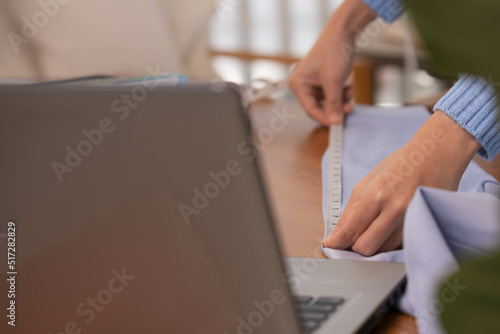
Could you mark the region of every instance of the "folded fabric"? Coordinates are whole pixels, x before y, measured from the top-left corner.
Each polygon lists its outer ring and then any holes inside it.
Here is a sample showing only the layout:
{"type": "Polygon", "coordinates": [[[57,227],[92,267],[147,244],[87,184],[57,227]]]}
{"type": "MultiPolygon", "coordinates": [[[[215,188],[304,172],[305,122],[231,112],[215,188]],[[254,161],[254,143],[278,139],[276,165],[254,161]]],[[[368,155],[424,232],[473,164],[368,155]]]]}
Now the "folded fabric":
{"type": "MultiPolygon", "coordinates": [[[[364,257],[353,252],[324,248],[325,256],[334,259],[355,259],[373,261],[382,261],[405,262],[408,281],[407,290],[400,303],[400,308],[405,312],[415,316],[421,333],[441,333],[442,329],[439,320],[439,316],[446,304],[437,294],[438,289],[443,283],[443,278],[458,269],[458,261],[470,258],[490,254],[497,246],[500,239],[499,213],[500,203],[500,188],[499,183],[472,161],[464,174],[457,193],[424,187],[418,189],[406,213],[404,232],[404,250],[400,250],[378,254],[371,257],[364,257]]],[[[342,190],[342,207],[345,208],[354,186],[386,157],[407,143],[429,116],[425,107],[384,108],[356,106],[354,113],[347,118],[344,134],[342,190]]],[[[326,204],[328,149],[322,160],[323,192],[323,214],[325,218],[326,204]]],[[[461,286],[456,282],[446,282],[450,287],[451,293],[459,294],[461,286]]],[[[446,296],[450,301],[454,296],[446,296]]]]}
{"type": "MultiPolygon", "coordinates": [[[[404,257],[408,280],[408,287],[405,296],[401,301],[401,308],[416,317],[418,326],[421,333],[444,333],[439,318],[447,305],[457,300],[468,287],[458,280],[447,280],[448,276],[459,269],[459,261],[490,255],[496,250],[500,236],[499,214],[500,202],[499,198],[487,193],[469,192],[452,192],[429,188],[419,188],[416,193],[407,211],[407,216],[405,220],[404,239],[405,250],[404,257]],[[439,294],[437,293],[443,284],[449,289],[439,294]]],[[[495,192],[500,189],[497,184],[495,192]]]]}

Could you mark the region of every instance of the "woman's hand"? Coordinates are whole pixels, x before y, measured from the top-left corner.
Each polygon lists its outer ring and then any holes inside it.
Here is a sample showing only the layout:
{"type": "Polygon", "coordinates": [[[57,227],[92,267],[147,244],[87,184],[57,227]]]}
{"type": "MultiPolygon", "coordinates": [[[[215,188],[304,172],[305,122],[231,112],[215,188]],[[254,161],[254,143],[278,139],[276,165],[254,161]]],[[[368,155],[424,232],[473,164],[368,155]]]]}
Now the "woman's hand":
{"type": "Polygon", "coordinates": [[[328,125],[341,122],[343,118],[343,114],[351,112],[353,108],[350,102],[354,94],[352,88],[344,88],[346,80],[349,75],[352,66],[354,45],[358,33],[362,31],[367,24],[373,20],[376,16],[369,6],[361,0],[346,0],[330,18],[318,40],[307,56],[302,60],[293,71],[289,79],[289,84],[307,113],[313,118],[324,125],[328,125]]]}
{"type": "Polygon", "coordinates": [[[447,115],[438,111],[424,124],[407,145],[389,156],[357,184],[334,232],[323,241],[324,246],[336,249],[350,249],[365,256],[370,256],[378,252],[393,250],[401,246],[403,225],[405,212],[418,186],[427,186],[450,190],[457,190],[461,177],[474,155],[480,147],[476,139],[463,129],[447,115]]]}

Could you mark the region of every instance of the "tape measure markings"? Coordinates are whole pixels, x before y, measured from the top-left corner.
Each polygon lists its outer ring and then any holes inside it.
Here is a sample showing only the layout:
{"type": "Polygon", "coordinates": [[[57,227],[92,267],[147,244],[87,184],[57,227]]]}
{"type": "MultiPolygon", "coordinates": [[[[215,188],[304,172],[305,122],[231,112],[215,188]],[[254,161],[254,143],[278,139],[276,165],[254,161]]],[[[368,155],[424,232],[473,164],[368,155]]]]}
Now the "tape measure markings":
{"type": "Polygon", "coordinates": [[[329,153],[328,160],[327,183],[327,201],[325,233],[325,238],[333,232],[339,221],[342,213],[341,201],[342,197],[342,157],[343,135],[343,123],[331,125],[329,131],[329,153]]]}

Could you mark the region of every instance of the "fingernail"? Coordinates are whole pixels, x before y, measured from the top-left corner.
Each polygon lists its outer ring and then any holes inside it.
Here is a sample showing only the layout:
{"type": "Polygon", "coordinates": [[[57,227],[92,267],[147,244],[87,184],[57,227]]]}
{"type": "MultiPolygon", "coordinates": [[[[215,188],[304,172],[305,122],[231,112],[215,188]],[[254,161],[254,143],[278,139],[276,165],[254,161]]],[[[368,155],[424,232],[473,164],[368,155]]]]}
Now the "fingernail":
{"type": "Polygon", "coordinates": [[[321,244],[325,249],[326,246],[325,241],[324,239],[321,243],[321,244]]]}
{"type": "Polygon", "coordinates": [[[336,123],[340,122],[341,118],[342,117],[338,114],[333,114],[329,116],[329,121],[332,123],[336,123]]]}

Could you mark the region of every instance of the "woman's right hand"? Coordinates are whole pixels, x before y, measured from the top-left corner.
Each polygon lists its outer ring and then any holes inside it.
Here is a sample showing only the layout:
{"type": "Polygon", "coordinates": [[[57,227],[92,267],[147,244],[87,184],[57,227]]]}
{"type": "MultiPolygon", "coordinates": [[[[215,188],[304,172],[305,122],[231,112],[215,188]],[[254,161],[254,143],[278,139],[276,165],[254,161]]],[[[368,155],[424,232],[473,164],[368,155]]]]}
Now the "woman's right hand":
{"type": "Polygon", "coordinates": [[[351,87],[345,88],[345,83],[350,72],[354,55],[354,43],[359,32],[363,30],[366,25],[373,20],[376,16],[369,6],[361,0],[346,0],[335,12],[330,18],[321,35],[307,56],[294,69],[289,79],[289,84],[307,113],[314,119],[326,126],[337,123],[342,122],[344,114],[351,112],[353,108],[351,103],[354,93],[351,87]]]}

